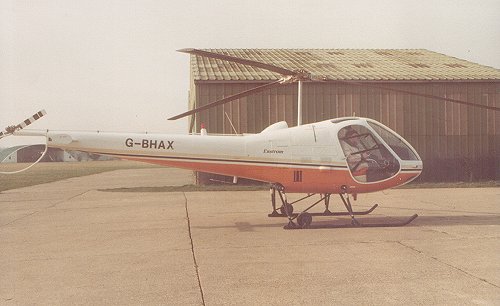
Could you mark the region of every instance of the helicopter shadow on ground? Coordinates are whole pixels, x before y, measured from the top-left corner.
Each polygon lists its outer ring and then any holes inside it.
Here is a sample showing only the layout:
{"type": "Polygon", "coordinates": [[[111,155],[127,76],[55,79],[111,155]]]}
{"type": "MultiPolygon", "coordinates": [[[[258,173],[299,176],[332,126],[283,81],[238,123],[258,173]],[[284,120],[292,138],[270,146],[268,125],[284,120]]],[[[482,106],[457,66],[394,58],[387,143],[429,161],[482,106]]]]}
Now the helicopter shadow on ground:
{"type": "MultiPolygon", "coordinates": [[[[419,216],[409,224],[401,227],[441,226],[483,225],[500,225],[500,214],[479,214],[477,215],[436,216],[419,216]]],[[[325,217],[316,218],[313,222],[307,229],[309,230],[313,229],[346,228],[387,227],[395,227],[399,223],[404,221],[406,217],[396,216],[381,216],[379,217],[361,217],[355,218],[363,225],[359,226],[352,226],[350,218],[339,218],[337,217],[329,219],[325,217]]],[[[242,232],[251,232],[258,228],[268,228],[283,227],[286,223],[286,218],[283,218],[281,222],[262,224],[254,224],[242,221],[233,223],[235,225],[209,226],[194,226],[194,228],[203,229],[228,228],[235,228],[242,232]]]]}

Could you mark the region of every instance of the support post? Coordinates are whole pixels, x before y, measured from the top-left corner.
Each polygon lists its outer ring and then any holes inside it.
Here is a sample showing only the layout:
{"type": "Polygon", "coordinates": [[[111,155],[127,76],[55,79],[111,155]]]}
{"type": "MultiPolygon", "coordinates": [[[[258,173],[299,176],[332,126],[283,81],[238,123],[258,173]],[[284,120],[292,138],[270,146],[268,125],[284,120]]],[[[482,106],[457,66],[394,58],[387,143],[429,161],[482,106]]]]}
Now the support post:
{"type": "Polygon", "coordinates": [[[303,125],[302,124],[302,91],[303,81],[299,80],[298,83],[298,95],[297,114],[297,126],[303,125]]]}

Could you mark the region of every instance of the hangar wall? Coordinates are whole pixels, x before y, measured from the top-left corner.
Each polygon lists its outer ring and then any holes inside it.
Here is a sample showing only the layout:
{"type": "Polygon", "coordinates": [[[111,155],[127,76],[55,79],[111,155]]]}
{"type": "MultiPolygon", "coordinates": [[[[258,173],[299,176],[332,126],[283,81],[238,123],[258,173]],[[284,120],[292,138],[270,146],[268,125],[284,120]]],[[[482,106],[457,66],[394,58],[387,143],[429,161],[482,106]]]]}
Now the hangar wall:
{"type": "MultiPolygon", "coordinates": [[[[353,115],[372,118],[390,127],[410,142],[420,154],[424,162],[424,170],[419,181],[467,181],[500,179],[500,113],[439,100],[367,87],[334,83],[303,83],[303,124],[339,117],[353,115]]],[[[204,123],[210,133],[234,134],[231,122],[238,133],[257,133],[274,122],[285,120],[291,126],[297,124],[297,84],[291,84],[252,95],[200,113],[193,123],[194,130],[198,131],[201,123],[204,123]]],[[[367,82],[376,85],[426,94],[441,96],[486,105],[500,107],[500,81],[496,80],[487,81],[465,80],[461,81],[407,81],[367,82]]],[[[191,81],[190,104],[198,107],[225,97],[262,84],[262,82],[245,82],[191,81]]]]}

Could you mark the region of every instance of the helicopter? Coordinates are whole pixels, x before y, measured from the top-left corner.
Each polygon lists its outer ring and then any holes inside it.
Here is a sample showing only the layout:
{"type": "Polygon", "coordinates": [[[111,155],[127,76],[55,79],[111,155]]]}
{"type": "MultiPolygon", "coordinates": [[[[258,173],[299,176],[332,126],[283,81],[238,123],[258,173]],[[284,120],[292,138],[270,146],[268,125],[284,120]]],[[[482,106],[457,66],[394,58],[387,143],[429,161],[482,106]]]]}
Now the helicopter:
{"type": "MultiPolygon", "coordinates": [[[[355,116],[331,119],[318,122],[289,127],[286,122],[276,122],[257,134],[229,135],[209,135],[203,127],[200,133],[191,135],[124,133],[26,130],[24,128],[45,115],[45,111],[41,111],[19,124],[7,127],[4,132],[0,132],[0,139],[9,136],[41,136],[46,138],[46,147],[80,151],[124,159],[254,180],[269,183],[272,207],[268,217],[283,217],[289,219],[284,229],[307,228],[311,226],[313,216],[350,216],[352,226],[374,227],[379,226],[405,226],[419,216],[414,215],[400,222],[384,223],[362,223],[355,216],[370,214],[378,204],[365,211],[354,211],[349,197],[356,199],[358,194],[380,191],[409,183],[418,177],[423,169],[423,163],[417,152],[405,139],[383,124],[372,119],[355,116]],[[329,208],[330,196],[337,193],[346,209],[346,212],[332,212],[329,208]],[[311,197],[318,193],[321,198],[298,213],[294,211],[294,205],[311,197]],[[303,193],[307,196],[293,202],[288,202],[287,193],[303,193]],[[310,212],[320,202],[325,204],[324,212],[310,212]]],[[[348,81],[330,80],[325,77],[313,75],[304,70],[290,70],[265,63],[197,49],[182,49],[181,52],[262,68],[281,74],[281,79],[227,97],[169,118],[175,120],[270,88],[298,82],[300,88],[303,82],[323,82],[332,81],[362,86],[381,87],[348,81]]],[[[431,98],[496,110],[500,108],[435,96],[431,98]]],[[[417,95],[423,94],[394,90],[417,95]]]]}

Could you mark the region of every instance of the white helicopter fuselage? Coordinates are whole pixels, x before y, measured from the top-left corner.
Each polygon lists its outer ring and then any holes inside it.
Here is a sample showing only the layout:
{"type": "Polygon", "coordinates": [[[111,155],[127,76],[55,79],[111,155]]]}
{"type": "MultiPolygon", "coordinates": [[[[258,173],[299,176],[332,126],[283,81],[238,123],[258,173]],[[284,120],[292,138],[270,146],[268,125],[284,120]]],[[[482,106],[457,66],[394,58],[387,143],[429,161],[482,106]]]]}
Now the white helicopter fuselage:
{"type": "MultiPolygon", "coordinates": [[[[265,182],[281,184],[287,192],[324,193],[360,193],[378,191],[407,183],[417,177],[422,170],[422,162],[412,147],[394,132],[373,120],[362,118],[342,118],[289,128],[285,122],[277,122],[258,134],[240,135],[191,135],[56,131],[45,131],[48,147],[82,151],[112,156],[124,159],[251,179],[265,182]],[[381,126],[400,139],[413,154],[414,158],[407,160],[400,158],[376,131],[372,128],[373,124],[381,126]],[[355,127],[362,137],[361,141],[365,149],[358,152],[346,151],[341,133],[355,127]],[[391,164],[391,170],[386,174],[382,174],[382,170],[374,171],[367,160],[374,160],[376,155],[383,160],[380,169],[391,164]],[[373,157],[360,162],[365,165],[365,173],[357,176],[360,166],[350,162],[350,157],[358,158],[365,155],[373,157]]],[[[16,134],[27,134],[28,132],[21,131],[16,134]]]]}

